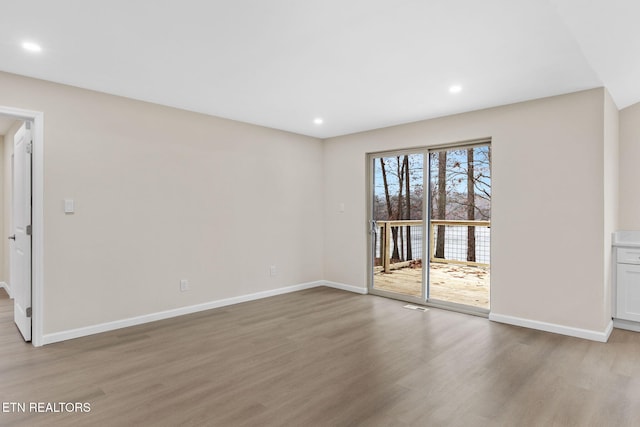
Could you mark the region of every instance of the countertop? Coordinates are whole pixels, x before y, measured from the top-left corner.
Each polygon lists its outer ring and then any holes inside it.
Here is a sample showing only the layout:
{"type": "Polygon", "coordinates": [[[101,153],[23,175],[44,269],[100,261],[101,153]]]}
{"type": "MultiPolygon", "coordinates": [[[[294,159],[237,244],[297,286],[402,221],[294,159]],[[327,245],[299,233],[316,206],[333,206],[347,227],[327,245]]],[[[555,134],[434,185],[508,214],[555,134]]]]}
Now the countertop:
{"type": "Polygon", "coordinates": [[[612,242],[612,246],[616,247],[640,248],[640,231],[624,230],[620,230],[613,233],[612,242]]]}

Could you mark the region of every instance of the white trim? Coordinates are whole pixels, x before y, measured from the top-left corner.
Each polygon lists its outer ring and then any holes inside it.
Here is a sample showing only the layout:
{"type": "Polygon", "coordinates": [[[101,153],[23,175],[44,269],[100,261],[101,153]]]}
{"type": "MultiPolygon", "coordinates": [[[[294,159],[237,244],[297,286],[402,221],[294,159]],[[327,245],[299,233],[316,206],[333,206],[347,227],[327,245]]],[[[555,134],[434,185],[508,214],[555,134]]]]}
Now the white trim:
{"type": "Polygon", "coordinates": [[[613,322],[613,327],[620,329],[622,329],[636,332],[640,332],[640,323],[638,322],[630,321],[622,319],[614,319],[613,322]]]}
{"type": "Polygon", "coordinates": [[[0,282],[0,288],[4,288],[7,293],[10,299],[13,299],[10,287],[9,286],[6,282],[0,282]]]}
{"type": "Polygon", "coordinates": [[[607,342],[610,336],[613,331],[614,325],[613,318],[608,324],[606,329],[605,330],[603,339],[604,340],[600,342],[607,342]]]}
{"type": "Polygon", "coordinates": [[[610,321],[604,331],[597,331],[578,328],[533,320],[498,314],[490,313],[489,320],[496,322],[529,328],[549,332],[596,341],[601,342],[607,342],[612,331],[613,327],[613,321],[610,321]]]}
{"type": "Polygon", "coordinates": [[[193,313],[250,301],[312,288],[325,285],[323,281],[317,281],[249,294],[200,304],[173,309],[95,325],[69,330],[44,335],[42,338],[42,344],[48,344],[114,330],[137,325],[170,318],[193,313]]]}
{"type": "Polygon", "coordinates": [[[32,241],[32,344],[37,347],[43,345],[43,324],[44,257],[44,165],[44,112],[27,110],[4,106],[0,106],[0,115],[10,117],[18,120],[33,121],[32,134],[33,141],[32,168],[32,224],[33,228],[32,241]]]}
{"type": "Polygon", "coordinates": [[[364,295],[368,294],[368,289],[366,288],[349,285],[336,282],[328,281],[322,281],[322,286],[324,286],[342,290],[351,292],[364,295]]]}

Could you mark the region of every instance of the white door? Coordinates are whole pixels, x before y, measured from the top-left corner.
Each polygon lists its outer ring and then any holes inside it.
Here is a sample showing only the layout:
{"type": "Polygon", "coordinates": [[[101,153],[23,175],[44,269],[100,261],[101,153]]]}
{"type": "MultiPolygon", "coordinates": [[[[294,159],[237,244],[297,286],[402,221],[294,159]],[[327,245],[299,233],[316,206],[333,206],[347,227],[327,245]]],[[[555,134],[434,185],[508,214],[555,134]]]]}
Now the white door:
{"type": "Polygon", "coordinates": [[[30,122],[23,124],[14,137],[14,145],[12,214],[13,224],[13,233],[10,237],[10,285],[14,299],[14,320],[26,342],[31,340],[31,228],[31,153],[32,147],[30,127],[30,122]]]}

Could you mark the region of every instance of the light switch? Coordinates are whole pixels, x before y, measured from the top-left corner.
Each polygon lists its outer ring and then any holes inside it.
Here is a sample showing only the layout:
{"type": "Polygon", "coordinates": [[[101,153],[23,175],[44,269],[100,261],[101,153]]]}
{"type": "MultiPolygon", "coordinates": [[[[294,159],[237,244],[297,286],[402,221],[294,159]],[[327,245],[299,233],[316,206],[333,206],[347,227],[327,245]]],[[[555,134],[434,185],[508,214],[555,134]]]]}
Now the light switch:
{"type": "Polygon", "coordinates": [[[345,211],[345,205],[342,201],[341,203],[339,203],[338,209],[339,213],[344,213],[345,211]]]}
{"type": "Polygon", "coordinates": [[[64,212],[68,214],[73,213],[74,213],[74,200],[72,199],[65,199],[64,202],[64,212]]]}

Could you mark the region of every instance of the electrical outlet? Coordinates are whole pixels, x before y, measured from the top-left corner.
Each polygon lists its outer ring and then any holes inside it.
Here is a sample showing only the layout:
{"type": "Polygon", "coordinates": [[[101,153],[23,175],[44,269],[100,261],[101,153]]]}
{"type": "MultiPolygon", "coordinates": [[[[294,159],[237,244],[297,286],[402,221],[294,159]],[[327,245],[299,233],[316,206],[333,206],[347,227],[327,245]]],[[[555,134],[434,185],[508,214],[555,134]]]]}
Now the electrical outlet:
{"type": "Polygon", "coordinates": [[[275,265],[271,265],[269,270],[270,272],[270,276],[276,276],[277,274],[277,269],[275,265]]]}
{"type": "Polygon", "coordinates": [[[190,290],[189,282],[187,279],[183,279],[181,280],[180,281],[180,289],[182,292],[190,290]]]}

